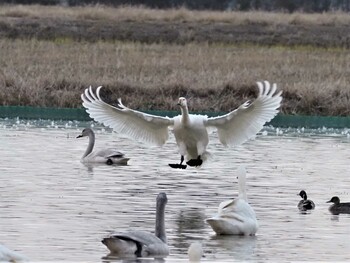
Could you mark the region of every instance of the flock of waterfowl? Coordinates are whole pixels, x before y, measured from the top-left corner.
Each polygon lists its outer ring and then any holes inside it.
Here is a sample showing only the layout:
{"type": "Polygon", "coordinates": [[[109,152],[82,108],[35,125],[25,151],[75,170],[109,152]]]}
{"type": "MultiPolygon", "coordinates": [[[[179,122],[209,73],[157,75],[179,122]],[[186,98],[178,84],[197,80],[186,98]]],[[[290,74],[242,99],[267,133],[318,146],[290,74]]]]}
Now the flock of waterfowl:
{"type": "MultiPolygon", "coordinates": [[[[334,203],[329,207],[329,211],[333,214],[336,215],[344,213],[346,214],[350,214],[350,202],[345,203],[341,203],[339,197],[337,196],[333,196],[330,200],[325,203],[334,203]]],[[[307,198],[307,193],[303,190],[301,190],[299,194],[300,195],[302,199],[298,204],[298,206],[299,210],[304,211],[311,210],[315,209],[315,203],[311,200],[307,198]]]]}
{"type": "MultiPolygon", "coordinates": [[[[178,103],[182,114],[173,118],[157,116],[130,109],[122,104],[120,98],[116,107],[106,103],[101,99],[100,94],[101,87],[97,87],[96,94],[90,86],[81,96],[83,105],[94,120],[112,128],[117,132],[122,133],[136,140],[156,145],[162,145],[167,141],[170,129],[174,134],[180,155],[180,163],[168,164],[173,168],[185,169],[189,166],[199,167],[206,161],[208,153],[206,149],[209,142],[208,131],[211,127],[216,129],[220,142],[224,145],[238,145],[255,136],[262,128],[264,124],[272,119],[277,113],[282,100],[281,92],[276,92],[276,83],[272,85],[266,81],[257,83],[259,90],[259,96],[252,102],[246,102],[235,110],[227,114],[212,118],[202,115],[189,114],[186,98],[180,97],[178,103]]],[[[166,193],[159,193],[156,200],[155,232],[136,231],[116,233],[104,238],[102,242],[109,250],[111,255],[144,257],[151,256],[156,257],[169,255],[165,226],[165,208],[168,200],[166,193]]],[[[242,166],[237,170],[238,178],[239,193],[237,198],[220,203],[217,214],[205,220],[218,235],[255,235],[259,227],[255,212],[248,202],[245,188],[246,178],[246,169],[242,166]]],[[[112,149],[104,149],[94,152],[95,135],[92,129],[86,127],[77,138],[88,136],[89,140],[88,146],[80,161],[84,163],[102,163],[110,165],[126,165],[129,160],[123,153],[112,149]]],[[[338,197],[334,196],[329,202],[334,203],[328,209],[333,214],[350,213],[350,203],[341,203],[338,197]]],[[[0,245],[0,261],[10,261],[14,262],[26,260],[24,257],[0,245]]],[[[315,209],[315,203],[307,198],[307,193],[303,189],[299,194],[302,199],[298,204],[298,208],[302,211],[315,209]]],[[[190,246],[188,253],[191,261],[199,261],[202,255],[202,249],[200,243],[195,243],[190,246]]]]}

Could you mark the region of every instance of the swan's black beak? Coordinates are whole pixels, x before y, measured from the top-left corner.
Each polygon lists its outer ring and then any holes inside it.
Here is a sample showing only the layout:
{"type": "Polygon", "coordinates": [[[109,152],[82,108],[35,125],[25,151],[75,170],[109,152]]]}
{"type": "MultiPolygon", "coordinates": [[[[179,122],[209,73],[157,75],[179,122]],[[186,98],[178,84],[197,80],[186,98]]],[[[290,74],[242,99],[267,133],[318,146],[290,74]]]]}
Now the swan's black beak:
{"type": "Polygon", "coordinates": [[[81,134],[79,135],[75,138],[80,138],[84,136],[81,134]]]}
{"type": "Polygon", "coordinates": [[[331,200],[330,200],[325,203],[331,203],[331,200]]]}

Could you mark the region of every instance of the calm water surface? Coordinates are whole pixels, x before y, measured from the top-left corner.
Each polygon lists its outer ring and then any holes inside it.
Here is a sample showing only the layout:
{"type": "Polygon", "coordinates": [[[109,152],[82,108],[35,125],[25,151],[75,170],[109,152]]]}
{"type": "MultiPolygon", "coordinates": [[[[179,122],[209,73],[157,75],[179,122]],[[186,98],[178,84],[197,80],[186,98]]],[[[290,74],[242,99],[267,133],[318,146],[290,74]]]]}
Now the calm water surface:
{"type": "Polygon", "coordinates": [[[336,194],[344,201],[350,201],[350,178],[349,174],[350,146],[348,131],[310,131],[284,130],[279,133],[274,129],[266,130],[254,140],[236,148],[223,148],[214,133],[208,148],[213,157],[200,169],[190,168],[183,170],[172,169],[166,164],[176,162],[179,158],[173,138],[163,147],[150,147],[121,137],[117,134],[96,126],[96,148],[106,146],[118,148],[131,158],[128,166],[101,166],[87,167],[79,162],[88,142],[87,138],[75,139],[82,129],[93,123],[72,122],[62,123],[33,121],[1,120],[0,125],[0,243],[25,255],[33,261],[83,261],[100,262],[109,252],[99,240],[111,232],[132,229],[148,230],[153,231],[154,225],[156,195],[162,191],[166,192],[169,200],[166,209],[166,227],[171,253],[163,262],[174,262],[187,259],[187,247],[194,241],[202,242],[205,255],[204,261],[220,262],[225,261],[350,261],[350,215],[333,216],[327,211],[329,204],[324,203],[336,194]],[[247,190],[249,201],[256,212],[260,227],[255,237],[216,237],[205,219],[215,214],[220,202],[237,196],[238,188],[235,172],[239,165],[245,165],[247,170],[247,190]],[[311,213],[301,214],[296,206],[300,198],[297,194],[304,188],[317,206],[311,213]]]}

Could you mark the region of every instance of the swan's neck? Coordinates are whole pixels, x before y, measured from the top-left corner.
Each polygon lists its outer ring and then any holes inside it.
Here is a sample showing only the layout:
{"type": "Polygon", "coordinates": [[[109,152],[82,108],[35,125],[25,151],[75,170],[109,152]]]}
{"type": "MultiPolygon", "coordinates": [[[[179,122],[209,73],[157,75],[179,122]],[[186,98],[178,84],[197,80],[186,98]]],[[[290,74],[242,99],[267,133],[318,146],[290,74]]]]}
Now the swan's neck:
{"type": "Polygon", "coordinates": [[[94,147],[95,141],[95,137],[94,133],[89,133],[88,138],[89,136],[89,143],[87,148],[83,156],[83,158],[84,158],[91,153],[94,147]]]}
{"type": "Polygon", "coordinates": [[[239,193],[239,198],[244,199],[246,201],[247,201],[246,188],[246,172],[244,167],[239,167],[238,172],[239,173],[238,175],[239,193]]]}
{"type": "Polygon", "coordinates": [[[156,215],[155,234],[155,235],[165,243],[167,243],[167,241],[165,229],[165,203],[159,202],[157,204],[156,215]]]}
{"type": "Polygon", "coordinates": [[[181,107],[182,119],[182,123],[184,124],[188,124],[189,122],[189,115],[188,108],[187,106],[185,107],[181,107]]]}
{"type": "Polygon", "coordinates": [[[303,199],[303,200],[307,200],[307,196],[305,192],[303,199]]]}
{"type": "Polygon", "coordinates": [[[247,200],[247,196],[245,188],[245,186],[243,187],[240,186],[239,189],[239,198],[244,199],[246,202],[247,200]]]}

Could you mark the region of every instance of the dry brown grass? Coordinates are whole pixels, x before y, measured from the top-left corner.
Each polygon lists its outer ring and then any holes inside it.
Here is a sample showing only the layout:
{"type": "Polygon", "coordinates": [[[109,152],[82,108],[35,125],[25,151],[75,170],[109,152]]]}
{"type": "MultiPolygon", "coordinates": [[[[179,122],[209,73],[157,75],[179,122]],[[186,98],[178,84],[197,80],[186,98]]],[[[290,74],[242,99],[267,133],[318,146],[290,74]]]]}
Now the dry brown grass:
{"type": "Polygon", "coordinates": [[[21,5],[0,5],[0,17],[20,17],[43,18],[62,18],[68,20],[98,20],[121,21],[145,21],[149,20],[156,21],[167,21],[212,22],[218,22],[229,23],[233,25],[250,24],[287,25],[322,25],[331,26],[340,25],[345,26],[350,24],[350,16],[346,13],[338,12],[315,14],[294,13],[292,14],[255,11],[247,12],[239,12],[229,11],[225,12],[215,11],[194,11],[183,8],[167,10],[159,10],[142,7],[135,7],[127,6],[116,8],[98,5],[92,6],[65,7],[59,6],[21,5]]]}
{"type": "Polygon", "coordinates": [[[44,41],[32,40],[12,40],[0,39],[0,105],[26,105],[60,107],[81,107],[80,93],[88,86],[106,86],[104,94],[109,101],[114,101],[121,96],[126,105],[141,109],[176,109],[175,102],[178,96],[190,96],[191,110],[200,111],[204,110],[225,111],[232,109],[247,99],[254,96],[256,90],[255,81],[266,80],[278,83],[278,87],[284,91],[284,101],[282,112],[292,114],[348,115],[350,111],[350,51],[341,49],[317,49],[301,47],[297,48],[246,46],[195,44],[178,45],[158,44],[147,45],[138,43],[76,42],[69,40],[44,41]]]}

